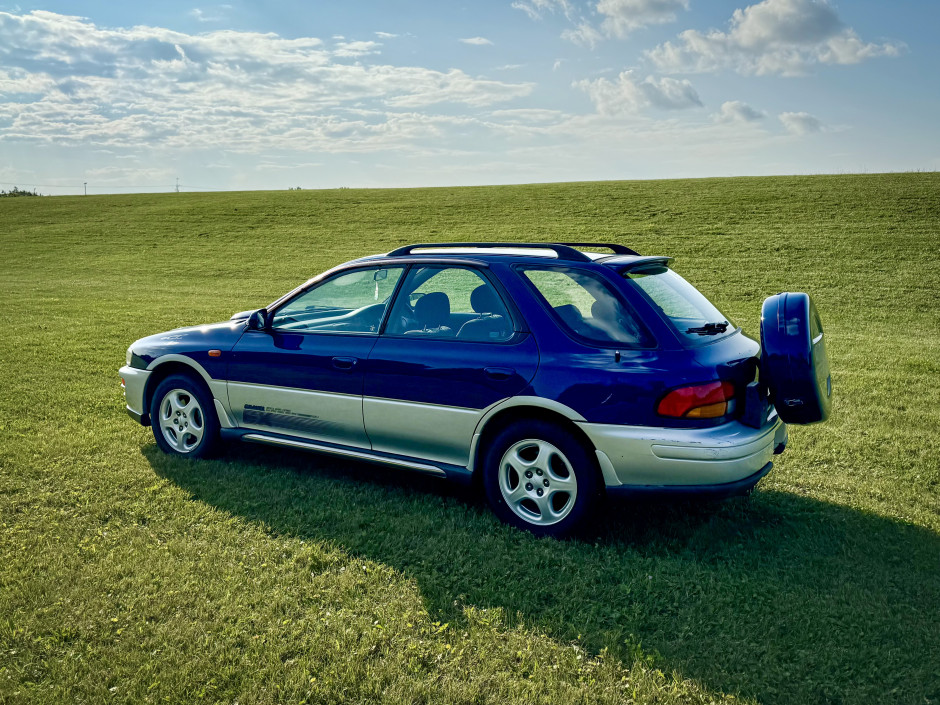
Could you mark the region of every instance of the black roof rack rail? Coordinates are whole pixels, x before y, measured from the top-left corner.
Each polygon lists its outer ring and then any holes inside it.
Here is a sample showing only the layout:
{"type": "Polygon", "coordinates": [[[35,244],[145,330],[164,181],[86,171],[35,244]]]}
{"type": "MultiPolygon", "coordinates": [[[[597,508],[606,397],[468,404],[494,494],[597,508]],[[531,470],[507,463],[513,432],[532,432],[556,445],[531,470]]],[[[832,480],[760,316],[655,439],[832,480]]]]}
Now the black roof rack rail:
{"type": "Polygon", "coordinates": [[[393,257],[411,255],[415,250],[424,249],[455,248],[496,248],[537,249],[553,251],[559,259],[581,262],[591,262],[591,258],[573,247],[578,246],[604,247],[610,249],[616,254],[639,254],[634,251],[621,245],[602,243],[538,243],[498,242],[449,242],[445,243],[423,243],[404,246],[389,252],[387,256],[393,257]]]}

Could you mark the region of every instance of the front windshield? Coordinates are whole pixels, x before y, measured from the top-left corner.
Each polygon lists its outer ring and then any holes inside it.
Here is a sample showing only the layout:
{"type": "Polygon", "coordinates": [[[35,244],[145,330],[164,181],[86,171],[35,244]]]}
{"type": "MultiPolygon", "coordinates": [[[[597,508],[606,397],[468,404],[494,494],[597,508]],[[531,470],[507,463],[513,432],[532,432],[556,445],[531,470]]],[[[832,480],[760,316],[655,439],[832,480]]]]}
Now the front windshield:
{"type": "Polygon", "coordinates": [[[696,289],[678,274],[664,265],[623,272],[623,276],[646,295],[650,302],[660,310],[682,337],[690,341],[703,342],[734,333],[735,328],[721,312],[696,289]]]}

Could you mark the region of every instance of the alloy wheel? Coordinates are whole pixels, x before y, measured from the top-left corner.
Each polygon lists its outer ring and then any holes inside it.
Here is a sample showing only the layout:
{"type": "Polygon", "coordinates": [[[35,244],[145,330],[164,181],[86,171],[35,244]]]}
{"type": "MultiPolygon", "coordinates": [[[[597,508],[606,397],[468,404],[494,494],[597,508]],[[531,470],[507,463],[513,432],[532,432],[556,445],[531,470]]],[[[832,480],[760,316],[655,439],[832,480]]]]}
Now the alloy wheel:
{"type": "Polygon", "coordinates": [[[164,396],[160,406],[159,423],[164,439],[176,451],[182,453],[191,453],[199,446],[205,433],[205,416],[197,398],[193,393],[185,389],[173,389],[164,396]]]}
{"type": "Polygon", "coordinates": [[[498,472],[499,489],[508,507],[522,520],[533,525],[546,526],[558,523],[567,517],[574,508],[577,497],[577,479],[571,464],[562,451],[549,442],[538,439],[525,439],[515,443],[506,450],[501,459],[498,472]]]}

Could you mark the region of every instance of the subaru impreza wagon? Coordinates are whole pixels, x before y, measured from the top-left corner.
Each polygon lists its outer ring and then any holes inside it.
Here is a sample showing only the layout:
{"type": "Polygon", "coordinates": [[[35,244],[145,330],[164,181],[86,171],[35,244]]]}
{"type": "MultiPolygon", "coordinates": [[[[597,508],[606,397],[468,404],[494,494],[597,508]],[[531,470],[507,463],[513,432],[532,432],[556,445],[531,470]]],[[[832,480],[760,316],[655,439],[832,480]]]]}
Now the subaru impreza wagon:
{"type": "Polygon", "coordinates": [[[813,423],[829,417],[832,387],[820,316],[806,293],[786,293],[767,298],[762,309],[761,344],[746,335],[672,268],[669,256],[645,256],[615,243],[453,243],[413,245],[348,262],[311,279],[264,308],[235,314],[228,322],[179,329],[134,341],[120,371],[129,415],[152,428],[157,445],[167,453],[194,458],[209,456],[224,438],[294,448],[375,462],[467,483],[479,480],[497,517],[538,534],[566,534],[588,517],[603,494],[676,493],[721,497],[747,493],[772,467],[772,458],[787,446],[787,423],[813,423]]]}

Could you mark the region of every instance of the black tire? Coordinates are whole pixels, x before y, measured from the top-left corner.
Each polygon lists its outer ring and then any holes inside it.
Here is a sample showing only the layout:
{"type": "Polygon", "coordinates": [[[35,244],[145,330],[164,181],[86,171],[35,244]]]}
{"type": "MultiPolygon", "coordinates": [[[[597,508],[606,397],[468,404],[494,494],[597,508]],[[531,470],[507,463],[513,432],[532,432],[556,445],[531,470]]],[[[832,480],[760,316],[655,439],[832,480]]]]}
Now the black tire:
{"type": "Polygon", "coordinates": [[[829,417],[831,409],[832,381],[821,320],[813,302],[807,294],[790,292],[768,297],[762,305],[760,334],[761,338],[761,379],[767,385],[770,397],[781,419],[786,423],[807,424],[823,421],[829,417]]]}
{"type": "Polygon", "coordinates": [[[601,486],[597,465],[592,453],[568,431],[556,425],[536,420],[525,420],[514,423],[498,433],[486,450],[482,472],[483,486],[492,511],[503,522],[540,536],[565,536],[579,528],[591,514],[599,498],[601,486]]]}
{"type": "Polygon", "coordinates": [[[213,397],[202,381],[185,374],[174,374],[161,381],[154,392],[150,408],[151,425],[155,441],[162,451],[168,454],[197,459],[209,457],[217,451],[220,443],[220,425],[215,411],[213,397]]]}

